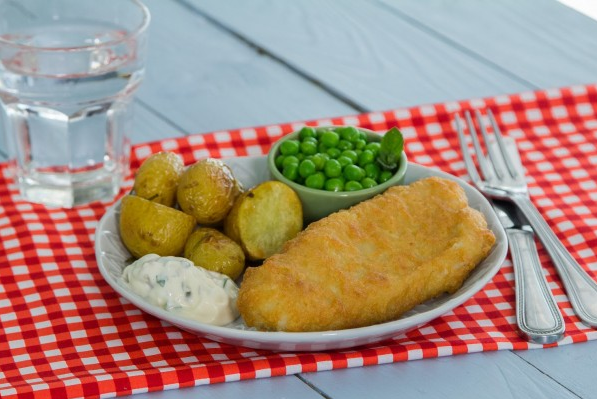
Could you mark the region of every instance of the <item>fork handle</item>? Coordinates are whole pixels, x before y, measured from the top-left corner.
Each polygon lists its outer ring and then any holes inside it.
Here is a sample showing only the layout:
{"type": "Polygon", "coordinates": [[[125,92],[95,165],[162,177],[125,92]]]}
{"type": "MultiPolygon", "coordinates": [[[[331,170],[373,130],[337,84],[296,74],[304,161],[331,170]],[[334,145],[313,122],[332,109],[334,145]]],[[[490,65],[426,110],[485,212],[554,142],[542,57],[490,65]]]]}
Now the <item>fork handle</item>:
{"type": "Polygon", "coordinates": [[[534,233],[520,229],[506,229],[512,261],[514,267],[517,323],[520,334],[529,341],[540,344],[548,344],[558,341],[563,337],[565,330],[564,321],[543,274],[534,239],[534,233]]]}
{"type": "Polygon", "coordinates": [[[537,209],[528,197],[524,196],[513,196],[512,200],[524,214],[533,228],[549,254],[563,283],[573,308],[578,317],[586,324],[592,327],[597,327],[597,284],[581,266],[576,261],[555,234],[537,209]]]}

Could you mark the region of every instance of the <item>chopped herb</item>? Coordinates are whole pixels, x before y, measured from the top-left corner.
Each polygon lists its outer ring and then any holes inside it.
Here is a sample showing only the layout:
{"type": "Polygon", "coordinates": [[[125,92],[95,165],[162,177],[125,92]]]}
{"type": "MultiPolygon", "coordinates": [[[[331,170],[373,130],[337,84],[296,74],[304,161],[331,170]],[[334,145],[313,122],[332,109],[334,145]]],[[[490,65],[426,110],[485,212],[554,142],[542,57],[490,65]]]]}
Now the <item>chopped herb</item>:
{"type": "Polygon", "coordinates": [[[166,286],[165,285],[166,279],[162,278],[161,278],[158,276],[156,276],[156,280],[157,284],[161,286],[162,287],[166,286]]]}

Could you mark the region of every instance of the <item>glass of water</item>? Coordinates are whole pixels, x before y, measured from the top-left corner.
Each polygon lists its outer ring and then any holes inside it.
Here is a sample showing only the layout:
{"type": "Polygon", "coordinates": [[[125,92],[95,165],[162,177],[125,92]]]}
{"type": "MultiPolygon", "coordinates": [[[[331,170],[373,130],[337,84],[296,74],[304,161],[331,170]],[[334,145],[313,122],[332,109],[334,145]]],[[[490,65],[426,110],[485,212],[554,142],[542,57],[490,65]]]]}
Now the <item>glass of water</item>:
{"type": "Polygon", "coordinates": [[[149,14],[147,8],[138,0],[0,0],[0,96],[4,126],[10,161],[14,164],[15,178],[24,200],[53,206],[71,207],[97,200],[110,200],[119,192],[122,180],[128,174],[130,146],[128,136],[131,130],[133,96],[143,77],[149,14]]]}

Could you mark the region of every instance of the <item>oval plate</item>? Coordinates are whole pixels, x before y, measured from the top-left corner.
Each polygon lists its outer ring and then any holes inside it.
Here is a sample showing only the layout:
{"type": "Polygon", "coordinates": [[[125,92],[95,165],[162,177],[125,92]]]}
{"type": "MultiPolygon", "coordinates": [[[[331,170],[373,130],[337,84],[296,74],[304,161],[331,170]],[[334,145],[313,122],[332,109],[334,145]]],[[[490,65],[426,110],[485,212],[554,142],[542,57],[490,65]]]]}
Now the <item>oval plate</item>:
{"type": "MultiPolygon", "coordinates": [[[[95,234],[95,252],[100,272],[111,287],[133,304],[148,313],[196,335],[223,343],[260,349],[287,351],[318,351],[353,347],[383,341],[400,335],[447,313],[467,300],[484,287],[493,277],[502,265],[507,253],[507,239],[504,231],[489,203],[482,194],[462,180],[440,171],[409,163],[405,180],[405,184],[430,176],[436,176],[454,180],[462,186],[466,193],[470,206],[482,212],[496,237],[496,244],[487,258],[476,267],[458,291],[450,295],[444,295],[417,306],[395,321],[365,327],[333,331],[296,333],[282,332],[264,332],[247,329],[241,318],[226,326],[213,326],[179,316],[146,302],[142,298],[128,290],[121,280],[121,274],[131,256],[120,240],[118,225],[120,202],[110,207],[100,221],[95,234]]],[[[265,156],[223,159],[231,167],[236,178],[247,188],[270,179],[265,156]]]]}

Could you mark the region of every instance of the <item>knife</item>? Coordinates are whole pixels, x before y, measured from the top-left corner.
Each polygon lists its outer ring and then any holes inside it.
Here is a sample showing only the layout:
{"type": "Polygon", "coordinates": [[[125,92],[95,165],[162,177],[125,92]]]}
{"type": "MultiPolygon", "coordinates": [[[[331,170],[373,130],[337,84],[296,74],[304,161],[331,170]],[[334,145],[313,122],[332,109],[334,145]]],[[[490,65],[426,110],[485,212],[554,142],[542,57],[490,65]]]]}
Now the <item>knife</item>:
{"type": "Polygon", "coordinates": [[[507,234],[509,247],[514,269],[515,279],[516,316],[519,332],[522,337],[533,343],[546,344],[557,342],[564,336],[565,328],[563,319],[543,274],[534,239],[534,232],[529,224],[513,203],[499,200],[493,200],[492,204],[499,219],[507,234]]]}

